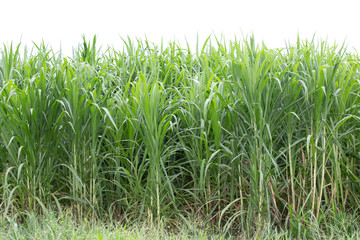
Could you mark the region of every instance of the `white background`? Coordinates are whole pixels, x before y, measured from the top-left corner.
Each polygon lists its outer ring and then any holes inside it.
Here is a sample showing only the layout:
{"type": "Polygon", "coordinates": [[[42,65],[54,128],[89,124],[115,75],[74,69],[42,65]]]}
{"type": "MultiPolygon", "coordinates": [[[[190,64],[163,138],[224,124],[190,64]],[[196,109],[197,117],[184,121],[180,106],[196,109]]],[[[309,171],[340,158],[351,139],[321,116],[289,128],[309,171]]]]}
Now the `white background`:
{"type": "Polygon", "coordinates": [[[311,39],[314,34],[317,39],[327,39],[331,42],[343,43],[345,39],[349,50],[360,49],[359,6],[356,1],[347,0],[331,1],[286,0],[264,1],[257,0],[239,1],[183,0],[179,1],[167,0],[128,0],[124,1],[106,0],[99,1],[67,0],[58,1],[48,0],[0,0],[0,50],[3,43],[7,44],[12,43],[32,46],[32,41],[39,43],[43,40],[55,49],[61,48],[66,55],[71,54],[71,49],[82,41],[82,33],[90,40],[97,33],[99,44],[106,48],[107,44],[121,49],[122,43],[121,37],[142,38],[146,36],[151,42],[160,43],[162,37],[165,42],[175,39],[184,44],[185,37],[193,47],[198,33],[201,42],[212,33],[219,37],[222,33],[226,39],[233,40],[235,35],[239,38],[253,33],[257,42],[264,41],[267,46],[272,48],[285,46],[285,41],[296,42],[297,34],[303,39],[311,39]]]}

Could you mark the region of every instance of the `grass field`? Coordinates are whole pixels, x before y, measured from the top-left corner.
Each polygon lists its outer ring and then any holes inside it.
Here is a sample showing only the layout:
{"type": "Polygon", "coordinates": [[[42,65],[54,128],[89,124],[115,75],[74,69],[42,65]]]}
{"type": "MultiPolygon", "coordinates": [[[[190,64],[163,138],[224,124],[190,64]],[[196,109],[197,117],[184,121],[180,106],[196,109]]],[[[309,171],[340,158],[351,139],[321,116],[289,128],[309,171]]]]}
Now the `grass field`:
{"type": "Polygon", "coordinates": [[[122,231],[118,237],[139,230],[142,223],[153,233],[173,234],[196,229],[199,239],[209,232],[216,238],[272,236],[299,238],[350,237],[359,232],[360,148],[360,60],[358,55],[347,51],[345,47],[332,45],[324,41],[299,41],[283,49],[267,49],[264,44],[257,44],[253,38],[230,41],[215,38],[197,46],[195,50],[174,43],[155,45],[146,41],[125,39],[122,51],[113,48],[97,49],[95,36],[92,41],[86,41],[74,50],[73,56],[65,57],[43,44],[35,45],[33,51],[21,51],[20,46],[4,45],[1,50],[0,79],[0,211],[5,234],[24,234],[30,229],[42,235],[47,228],[45,224],[31,228],[31,218],[56,223],[65,214],[68,220],[65,225],[58,224],[58,228],[73,229],[71,221],[88,226],[86,221],[95,223],[94,231],[110,234],[103,224],[116,222],[134,227],[126,233],[122,231]],[[14,230],[14,222],[25,226],[14,230]]]}
{"type": "Polygon", "coordinates": [[[324,230],[318,225],[316,221],[309,223],[308,231],[295,235],[286,229],[278,229],[271,225],[266,225],[256,231],[256,234],[244,231],[239,234],[222,234],[218,232],[214,232],[212,228],[198,228],[194,226],[184,226],[179,228],[174,231],[163,225],[157,226],[153,226],[144,222],[127,225],[122,222],[106,222],[84,219],[80,222],[74,218],[69,211],[59,217],[52,214],[43,217],[33,214],[27,214],[23,223],[16,222],[16,218],[0,218],[0,239],[13,240],[23,239],[40,240],[65,240],[69,239],[86,240],[113,240],[139,240],[148,239],[181,240],[191,239],[200,240],[251,239],[275,240],[288,239],[332,239],[336,240],[347,239],[360,239],[360,228],[357,226],[352,228],[352,232],[344,231],[346,228],[339,228],[333,225],[327,225],[324,230]]]}

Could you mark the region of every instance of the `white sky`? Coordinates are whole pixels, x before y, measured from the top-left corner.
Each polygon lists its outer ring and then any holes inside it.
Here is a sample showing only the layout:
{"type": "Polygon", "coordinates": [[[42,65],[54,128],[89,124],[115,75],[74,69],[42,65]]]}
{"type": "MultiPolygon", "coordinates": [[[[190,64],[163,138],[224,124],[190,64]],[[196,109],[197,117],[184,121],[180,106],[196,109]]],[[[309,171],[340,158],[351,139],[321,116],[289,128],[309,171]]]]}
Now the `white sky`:
{"type": "Polygon", "coordinates": [[[253,33],[257,42],[264,41],[267,46],[272,48],[285,46],[284,42],[288,40],[292,43],[296,42],[297,32],[304,39],[311,39],[314,33],[320,38],[341,43],[346,39],[349,48],[354,47],[360,51],[359,10],[360,2],[349,0],[328,1],[318,0],[277,0],[269,1],[261,0],[235,1],[225,0],[219,1],[205,0],[183,0],[179,1],[167,0],[104,0],[100,1],[68,0],[57,1],[51,0],[0,0],[0,44],[13,42],[17,44],[21,39],[22,45],[32,46],[31,41],[38,43],[43,40],[55,49],[59,49],[61,44],[64,54],[71,54],[72,47],[81,43],[83,33],[90,41],[95,33],[98,37],[98,43],[105,47],[111,45],[120,49],[122,45],[121,37],[138,37],[142,38],[146,35],[151,42],[159,43],[162,36],[165,43],[172,38],[183,43],[186,36],[189,43],[194,45],[198,34],[201,41],[214,32],[219,37],[221,33],[229,40],[234,39],[235,35],[240,38],[244,35],[253,33]]]}

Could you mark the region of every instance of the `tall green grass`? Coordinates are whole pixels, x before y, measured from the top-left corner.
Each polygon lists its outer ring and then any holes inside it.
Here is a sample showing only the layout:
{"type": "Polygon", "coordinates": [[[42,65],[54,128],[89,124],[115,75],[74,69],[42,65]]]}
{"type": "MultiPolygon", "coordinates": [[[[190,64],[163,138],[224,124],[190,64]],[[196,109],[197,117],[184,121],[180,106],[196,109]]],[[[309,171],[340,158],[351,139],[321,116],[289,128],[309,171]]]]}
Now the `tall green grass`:
{"type": "Polygon", "coordinates": [[[316,221],[318,226],[341,225],[350,216],[355,225],[359,213],[360,105],[359,56],[349,53],[346,48],[321,41],[300,41],[283,49],[268,49],[264,44],[258,45],[253,38],[231,41],[208,39],[196,53],[173,42],[164,47],[141,41],[124,40],[124,47],[122,51],[109,48],[101,52],[97,47],[95,36],[92,42],[84,41],[74,52],[73,57],[65,57],[42,44],[36,46],[37,54],[21,53],[18,46],[3,46],[1,55],[0,126],[0,210],[3,215],[24,215],[28,212],[38,212],[45,215],[51,210],[70,209],[77,218],[118,219],[125,221],[147,221],[158,226],[164,223],[177,228],[192,218],[201,219],[198,223],[200,227],[211,226],[224,233],[255,233],[267,226],[290,229],[292,234],[303,234],[310,227],[307,223],[316,221]]]}

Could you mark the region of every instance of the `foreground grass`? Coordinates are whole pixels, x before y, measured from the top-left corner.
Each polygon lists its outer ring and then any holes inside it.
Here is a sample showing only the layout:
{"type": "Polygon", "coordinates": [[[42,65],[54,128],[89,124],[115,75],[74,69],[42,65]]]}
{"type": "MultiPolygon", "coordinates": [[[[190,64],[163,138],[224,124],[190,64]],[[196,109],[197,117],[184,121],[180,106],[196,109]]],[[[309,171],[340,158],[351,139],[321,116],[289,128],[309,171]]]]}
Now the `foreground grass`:
{"type": "Polygon", "coordinates": [[[111,239],[122,239],[126,240],[139,239],[170,239],[199,239],[197,240],[216,239],[291,239],[360,239],[360,227],[353,227],[351,233],[343,229],[339,229],[333,226],[328,226],[328,230],[323,230],[315,223],[311,223],[311,227],[308,232],[304,232],[295,236],[287,229],[280,230],[272,226],[267,225],[255,232],[239,235],[235,235],[215,233],[209,229],[200,229],[193,227],[184,227],[176,230],[161,226],[152,226],[147,223],[129,225],[129,226],[119,222],[107,223],[85,220],[79,221],[74,219],[70,214],[59,217],[55,217],[55,215],[50,215],[46,217],[40,217],[33,214],[28,214],[24,221],[20,222],[18,218],[14,217],[11,218],[2,216],[0,219],[0,239],[20,239],[48,240],[75,239],[79,240],[96,239],[102,240],[111,239]]]}

